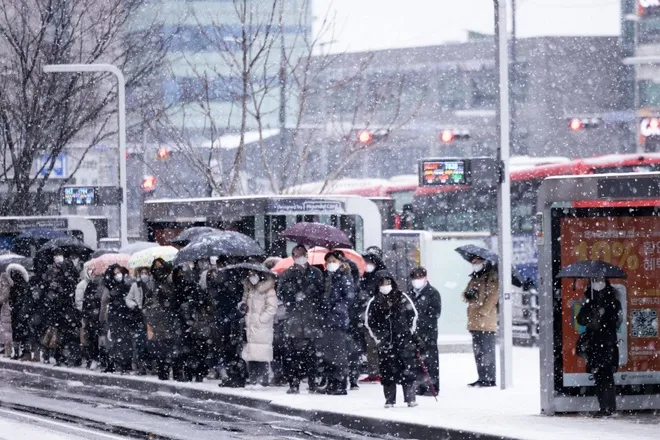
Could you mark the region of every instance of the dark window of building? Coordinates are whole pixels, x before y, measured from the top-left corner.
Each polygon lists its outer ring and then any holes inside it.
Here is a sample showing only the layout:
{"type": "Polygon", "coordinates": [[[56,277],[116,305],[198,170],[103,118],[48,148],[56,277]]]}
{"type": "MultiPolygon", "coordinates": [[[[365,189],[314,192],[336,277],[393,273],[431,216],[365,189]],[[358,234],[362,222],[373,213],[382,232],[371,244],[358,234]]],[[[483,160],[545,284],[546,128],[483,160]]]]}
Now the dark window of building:
{"type": "Polygon", "coordinates": [[[660,107],[660,84],[650,80],[640,80],[638,83],[639,99],[639,103],[641,107],[660,107]]]}
{"type": "Polygon", "coordinates": [[[498,101],[497,76],[494,69],[485,68],[478,71],[469,72],[469,76],[471,100],[471,108],[476,109],[487,109],[494,108],[498,101]]]}
{"type": "Polygon", "coordinates": [[[660,16],[652,16],[640,20],[638,30],[638,44],[654,44],[660,42],[660,16]]]}

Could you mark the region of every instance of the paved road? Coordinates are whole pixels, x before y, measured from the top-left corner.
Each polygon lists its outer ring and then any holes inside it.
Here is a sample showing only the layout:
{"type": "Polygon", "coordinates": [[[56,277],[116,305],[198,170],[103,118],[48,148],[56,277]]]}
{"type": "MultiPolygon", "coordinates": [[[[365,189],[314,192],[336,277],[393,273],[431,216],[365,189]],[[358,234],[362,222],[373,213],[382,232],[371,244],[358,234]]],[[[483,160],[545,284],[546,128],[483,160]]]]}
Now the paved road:
{"type": "Polygon", "coordinates": [[[87,386],[79,382],[55,379],[39,375],[0,369],[0,417],[17,411],[29,417],[42,417],[95,430],[104,430],[113,435],[168,440],[280,439],[318,439],[351,440],[374,438],[365,433],[349,431],[340,427],[330,427],[303,419],[211,400],[202,401],[165,393],[146,393],[118,387],[100,386],[87,386]]]}

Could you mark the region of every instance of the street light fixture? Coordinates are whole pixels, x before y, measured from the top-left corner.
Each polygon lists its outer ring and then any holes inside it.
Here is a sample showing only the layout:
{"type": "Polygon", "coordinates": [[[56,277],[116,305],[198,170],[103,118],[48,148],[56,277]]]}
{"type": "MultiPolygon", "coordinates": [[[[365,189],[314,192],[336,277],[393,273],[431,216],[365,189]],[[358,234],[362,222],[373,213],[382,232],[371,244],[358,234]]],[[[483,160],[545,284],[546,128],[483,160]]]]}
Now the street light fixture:
{"type": "Polygon", "coordinates": [[[123,74],[120,69],[113,65],[107,64],[50,64],[43,67],[44,73],[66,73],[89,72],[105,72],[113,74],[117,78],[118,86],[118,120],[119,142],[119,184],[121,188],[122,198],[120,205],[120,235],[122,247],[128,245],[128,226],[127,199],[126,140],[126,125],[125,84],[125,79],[123,74]]]}

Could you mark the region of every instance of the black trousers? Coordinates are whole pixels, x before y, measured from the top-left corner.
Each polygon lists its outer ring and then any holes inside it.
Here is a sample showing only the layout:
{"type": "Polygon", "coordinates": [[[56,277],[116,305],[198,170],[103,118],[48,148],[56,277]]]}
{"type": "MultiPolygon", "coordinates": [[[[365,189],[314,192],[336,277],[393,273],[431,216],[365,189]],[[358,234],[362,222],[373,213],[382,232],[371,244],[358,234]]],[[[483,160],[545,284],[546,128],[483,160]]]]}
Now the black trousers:
{"type": "Polygon", "coordinates": [[[308,339],[291,338],[287,338],[285,345],[285,353],[283,357],[283,368],[284,374],[290,386],[298,386],[303,378],[307,377],[312,385],[316,377],[317,364],[317,360],[315,351],[313,341],[308,339]]]}
{"type": "MultiPolygon", "coordinates": [[[[431,384],[432,384],[436,393],[439,393],[439,353],[437,339],[431,338],[433,339],[423,339],[426,348],[420,354],[429,375],[431,384]]],[[[422,395],[428,390],[430,391],[428,380],[426,379],[420,364],[420,369],[417,380],[418,386],[418,390],[422,395]]]]}
{"type": "Polygon", "coordinates": [[[248,364],[249,380],[251,384],[259,384],[267,386],[269,381],[269,362],[261,362],[249,361],[248,364]]]}
{"type": "Polygon", "coordinates": [[[614,379],[614,373],[613,368],[600,368],[595,372],[593,373],[595,384],[596,398],[597,396],[601,411],[616,411],[616,389],[614,379]]]}
{"type": "Polygon", "coordinates": [[[58,343],[53,353],[53,356],[58,364],[65,362],[71,366],[79,366],[81,361],[81,349],[79,328],[67,325],[57,327],[58,333],[58,343]],[[68,350],[68,356],[65,358],[65,351],[68,350]]]}
{"type": "Polygon", "coordinates": [[[479,380],[485,382],[496,382],[496,332],[475,331],[471,331],[474,355],[478,373],[479,380]]]}

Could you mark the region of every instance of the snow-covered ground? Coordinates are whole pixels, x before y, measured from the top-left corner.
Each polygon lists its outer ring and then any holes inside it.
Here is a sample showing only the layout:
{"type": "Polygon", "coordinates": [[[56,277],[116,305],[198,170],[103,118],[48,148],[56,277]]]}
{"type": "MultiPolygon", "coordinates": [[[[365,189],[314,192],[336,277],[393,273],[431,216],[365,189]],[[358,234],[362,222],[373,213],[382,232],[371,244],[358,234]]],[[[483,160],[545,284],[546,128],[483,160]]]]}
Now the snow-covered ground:
{"type": "MultiPolygon", "coordinates": [[[[287,395],[284,387],[236,389],[219,388],[214,380],[202,383],[176,383],[177,386],[208,390],[220,393],[260,398],[276,404],[298,409],[323,411],[426,425],[526,439],[542,440],[559,439],[568,434],[578,434],[585,438],[596,440],[619,440],[623,437],[632,440],[657,438],[660,427],[660,419],[644,418],[643,423],[638,419],[625,416],[605,420],[579,416],[548,417],[540,415],[539,368],[538,348],[514,348],[514,388],[504,391],[496,388],[486,389],[470,389],[465,384],[476,380],[476,370],[472,355],[467,353],[453,354],[441,354],[441,387],[438,403],[431,397],[419,397],[420,407],[411,409],[404,406],[401,392],[399,388],[398,406],[387,410],[383,408],[384,401],[381,385],[363,385],[359,391],[349,392],[348,396],[309,395],[302,389],[300,395],[287,395]]],[[[156,377],[129,377],[135,380],[157,381],[156,377]]],[[[87,372],[94,375],[102,373],[87,372]]],[[[47,369],[54,367],[43,365],[47,369]]]]}

